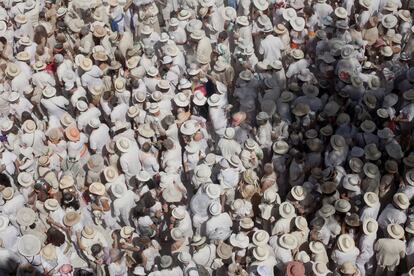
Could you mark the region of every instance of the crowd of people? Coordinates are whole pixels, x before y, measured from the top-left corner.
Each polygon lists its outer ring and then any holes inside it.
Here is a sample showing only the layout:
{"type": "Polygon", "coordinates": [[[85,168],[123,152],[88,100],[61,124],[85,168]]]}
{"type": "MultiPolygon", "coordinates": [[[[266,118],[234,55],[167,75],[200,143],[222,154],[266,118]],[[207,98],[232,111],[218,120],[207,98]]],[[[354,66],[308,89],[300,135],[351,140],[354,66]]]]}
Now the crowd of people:
{"type": "Polygon", "coordinates": [[[0,275],[68,275],[231,276],[414,275],[414,150],[413,129],[414,107],[414,68],[412,58],[414,50],[413,0],[113,0],[2,0],[0,7],[0,275]]]}

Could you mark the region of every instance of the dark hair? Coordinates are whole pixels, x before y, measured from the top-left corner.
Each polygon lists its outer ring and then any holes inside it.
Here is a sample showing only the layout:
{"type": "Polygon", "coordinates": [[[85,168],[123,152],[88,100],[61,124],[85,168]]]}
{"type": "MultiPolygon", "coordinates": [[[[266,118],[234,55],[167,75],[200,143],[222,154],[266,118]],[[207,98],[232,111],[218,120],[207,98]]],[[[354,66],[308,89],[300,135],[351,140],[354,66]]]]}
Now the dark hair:
{"type": "Polygon", "coordinates": [[[151,191],[152,188],[153,189],[157,189],[159,187],[158,183],[157,183],[152,179],[151,179],[146,182],[145,183],[151,191]]]}
{"type": "Polygon", "coordinates": [[[155,205],[156,203],[155,199],[152,197],[150,192],[145,193],[142,197],[142,200],[145,207],[148,208],[149,208],[155,205]]]}
{"type": "Polygon", "coordinates": [[[146,153],[150,151],[151,147],[151,144],[147,142],[146,142],[142,145],[141,150],[146,153]]]}
{"type": "Polygon", "coordinates": [[[163,144],[166,149],[168,150],[173,149],[174,145],[174,143],[172,139],[168,138],[164,141],[164,143],[163,144]]]}
{"type": "Polygon", "coordinates": [[[6,187],[11,187],[11,185],[10,180],[8,176],[2,173],[0,173],[0,184],[6,187]]]}
{"type": "Polygon", "coordinates": [[[63,192],[62,204],[63,206],[67,208],[67,207],[71,207],[76,210],[78,210],[80,207],[79,201],[74,197],[74,195],[69,192],[65,192],[64,194],[63,192]]]}
{"type": "Polygon", "coordinates": [[[77,268],[76,270],[75,268],[74,275],[75,276],[91,276],[95,275],[95,274],[91,272],[84,269],[77,268]]]}
{"type": "Polygon", "coordinates": [[[227,39],[228,37],[228,35],[226,31],[223,31],[219,33],[218,41],[219,39],[219,41],[223,41],[227,39]]]}
{"type": "Polygon", "coordinates": [[[137,219],[141,217],[145,216],[145,207],[144,205],[140,200],[135,207],[131,210],[131,213],[132,217],[137,219]]]}
{"type": "Polygon", "coordinates": [[[100,253],[103,249],[103,247],[99,244],[93,244],[91,247],[91,252],[94,257],[96,257],[96,255],[100,253]]]}
{"type": "Polygon", "coordinates": [[[46,40],[47,40],[48,36],[46,28],[42,25],[39,25],[35,27],[34,31],[34,35],[33,40],[36,44],[41,45],[42,43],[42,38],[46,40]]]}
{"type": "Polygon", "coordinates": [[[31,120],[33,120],[33,118],[30,112],[26,111],[24,111],[21,116],[21,121],[23,122],[30,119],[31,120]]]}
{"type": "Polygon", "coordinates": [[[135,79],[133,80],[132,80],[131,84],[132,88],[138,88],[140,84],[139,81],[140,80],[135,79]]]}
{"type": "Polygon", "coordinates": [[[47,236],[46,243],[48,244],[50,243],[58,247],[65,243],[65,236],[61,231],[56,228],[52,226],[47,230],[46,235],[47,236]]]}
{"type": "Polygon", "coordinates": [[[117,61],[121,64],[123,68],[127,67],[124,65],[126,65],[126,61],[124,57],[119,49],[120,48],[116,48],[116,50],[114,52],[114,56],[116,61],[117,61]]]}

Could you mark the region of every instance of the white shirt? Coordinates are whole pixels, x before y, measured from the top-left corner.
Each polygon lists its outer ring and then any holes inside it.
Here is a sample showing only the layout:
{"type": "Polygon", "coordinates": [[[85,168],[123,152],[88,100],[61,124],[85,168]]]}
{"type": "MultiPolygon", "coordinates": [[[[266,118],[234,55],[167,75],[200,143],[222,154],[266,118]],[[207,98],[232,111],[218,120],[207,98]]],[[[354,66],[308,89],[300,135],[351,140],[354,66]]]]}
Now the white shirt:
{"type": "Polygon", "coordinates": [[[127,178],[128,179],[135,176],[141,169],[141,164],[139,160],[138,155],[136,150],[131,149],[127,152],[122,154],[119,160],[122,170],[127,178]]]}
{"type": "Polygon", "coordinates": [[[269,240],[269,244],[273,250],[276,259],[277,265],[279,268],[283,268],[284,265],[288,262],[293,261],[293,258],[291,250],[284,248],[280,246],[278,240],[279,240],[279,236],[274,235],[276,236],[272,236],[269,240]]]}
{"type": "Polygon", "coordinates": [[[370,258],[374,256],[375,252],[374,251],[374,244],[376,240],[377,236],[376,234],[372,235],[368,235],[364,234],[360,237],[359,244],[359,248],[361,252],[357,259],[358,264],[359,263],[363,263],[367,262],[370,258]]]}
{"type": "Polygon", "coordinates": [[[3,242],[3,247],[11,250],[15,252],[17,251],[17,243],[19,236],[20,238],[20,233],[18,229],[12,225],[8,225],[4,230],[0,231],[0,236],[3,242]]]}
{"type": "Polygon", "coordinates": [[[138,196],[132,191],[131,190],[127,190],[125,194],[120,198],[115,199],[113,202],[113,208],[114,216],[117,217],[121,217],[124,223],[128,225],[131,223],[129,223],[130,211],[136,206],[135,202],[136,198],[138,201],[138,196]]]}
{"type": "Polygon", "coordinates": [[[360,219],[362,221],[367,220],[365,219],[371,218],[375,220],[377,220],[379,212],[381,205],[379,201],[376,205],[372,207],[366,206],[362,209],[360,219]]]}
{"type": "Polygon", "coordinates": [[[221,138],[218,143],[218,148],[219,148],[221,153],[224,158],[229,160],[233,154],[239,155],[241,151],[241,147],[239,143],[232,139],[221,138]]]}
{"type": "Polygon", "coordinates": [[[224,240],[228,238],[231,234],[232,233],[231,228],[233,224],[233,222],[231,218],[228,213],[222,213],[218,215],[211,217],[206,223],[206,234],[210,240],[224,240]]]}
{"type": "Polygon", "coordinates": [[[356,260],[358,256],[360,253],[359,249],[356,247],[347,252],[343,252],[338,249],[335,249],[332,254],[331,257],[334,262],[339,266],[343,265],[346,262],[351,262],[355,265],[356,264],[356,260]]]}
{"type": "Polygon", "coordinates": [[[193,259],[196,264],[201,265],[207,268],[209,268],[211,265],[213,261],[216,256],[216,246],[213,244],[208,244],[203,247],[197,251],[196,250],[193,254],[193,259]]]}
{"type": "Polygon", "coordinates": [[[265,39],[263,39],[260,43],[259,53],[263,55],[263,59],[266,60],[275,60],[275,59],[279,60],[283,57],[282,56],[280,51],[285,49],[285,47],[280,39],[281,38],[275,37],[276,36],[269,34],[271,35],[267,35],[265,39]]]}
{"type": "Polygon", "coordinates": [[[97,153],[101,153],[103,148],[110,140],[109,131],[109,127],[105,124],[101,124],[98,128],[93,130],[91,133],[89,140],[89,146],[92,150],[96,150],[97,153]]]}
{"type": "Polygon", "coordinates": [[[82,130],[86,127],[92,118],[99,118],[100,114],[101,116],[101,112],[98,108],[94,107],[89,107],[88,110],[85,111],[80,114],[77,119],[77,124],[79,129],[82,130]]]}
{"type": "Polygon", "coordinates": [[[14,162],[16,161],[17,157],[14,153],[7,150],[6,150],[2,153],[2,157],[0,163],[5,165],[6,167],[6,171],[11,175],[13,175],[15,171],[16,167],[14,162]]]}
{"type": "Polygon", "coordinates": [[[22,194],[15,194],[13,198],[10,200],[6,201],[4,205],[0,207],[0,210],[2,210],[2,213],[6,215],[10,218],[15,218],[17,211],[25,207],[24,204],[25,204],[25,200],[22,194]]]}
{"type": "Polygon", "coordinates": [[[402,210],[395,208],[391,203],[386,206],[386,207],[381,213],[378,219],[378,223],[380,228],[384,231],[386,231],[387,226],[390,224],[403,224],[405,223],[407,219],[406,210],[402,210]]]}

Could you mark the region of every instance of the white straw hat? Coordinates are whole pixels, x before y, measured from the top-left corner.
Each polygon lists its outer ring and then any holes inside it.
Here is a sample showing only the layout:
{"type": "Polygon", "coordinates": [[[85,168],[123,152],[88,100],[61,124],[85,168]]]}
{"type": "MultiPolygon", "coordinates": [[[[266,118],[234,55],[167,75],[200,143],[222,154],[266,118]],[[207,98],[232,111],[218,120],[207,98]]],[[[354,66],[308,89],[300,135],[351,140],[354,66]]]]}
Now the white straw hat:
{"type": "Polygon", "coordinates": [[[355,247],[355,242],[353,238],[348,234],[343,234],[339,236],[337,243],[339,249],[344,252],[347,252],[351,250],[355,247]]]}
{"type": "Polygon", "coordinates": [[[378,225],[377,221],[372,218],[368,218],[363,221],[363,231],[365,235],[372,235],[376,234],[376,233],[378,229],[378,225]]]}
{"type": "Polygon", "coordinates": [[[20,238],[17,245],[19,253],[26,257],[32,257],[36,255],[40,252],[41,248],[41,242],[37,236],[30,234],[26,234],[20,238]]]}
{"type": "Polygon", "coordinates": [[[393,199],[394,204],[398,206],[400,209],[405,210],[410,206],[410,202],[409,199],[405,193],[400,193],[402,192],[394,194],[393,199]]]}
{"type": "Polygon", "coordinates": [[[405,233],[403,228],[401,225],[397,224],[388,224],[387,227],[387,232],[389,236],[395,239],[401,239],[403,238],[405,233]]]}

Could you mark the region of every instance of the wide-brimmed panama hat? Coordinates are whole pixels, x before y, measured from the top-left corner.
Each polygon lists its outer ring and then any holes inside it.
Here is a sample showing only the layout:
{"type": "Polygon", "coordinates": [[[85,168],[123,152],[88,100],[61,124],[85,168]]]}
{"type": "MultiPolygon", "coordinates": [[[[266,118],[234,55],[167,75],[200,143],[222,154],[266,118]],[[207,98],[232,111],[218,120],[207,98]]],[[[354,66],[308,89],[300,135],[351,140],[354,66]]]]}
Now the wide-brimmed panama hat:
{"type": "Polygon", "coordinates": [[[232,234],[230,237],[230,244],[235,247],[242,248],[247,248],[249,244],[249,238],[245,233],[241,232],[237,234],[232,234]]]}
{"type": "Polygon", "coordinates": [[[283,235],[279,237],[278,241],[280,246],[286,249],[288,249],[292,250],[296,248],[298,244],[297,241],[297,240],[294,235],[287,233],[288,234],[283,234],[283,235]]]}
{"type": "Polygon", "coordinates": [[[81,231],[82,238],[83,237],[87,239],[93,239],[96,235],[97,232],[94,226],[90,225],[86,225],[82,228],[84,229],[81,231]]]}
{"type": "Polygon", "coordinates": [[[104,195],[106,191],[105,187],[102,183],[98,182],[93,182],[89,187],[89,192],[95,195],[99,195],[100,196],[104,195]]]}
{"type": "Polygon", "coordinates": [[[409,199],[405,193],[400,193],[402,192],[394,194],[393,199],[394,204],[400,208],[400,209],[405,210],[410,206],[410,202],[409,199]]]}
{"type": "Polygon", "coordinates": [[[339,236],[337,243],[338,248],[342,251],[344,252],[348,252],[354,248],[355,248],[355,242],[353,238],[348,234],[343,234],[339,236]]]}
{"type": "Polygon", "coordinates": [[[363,197],[365,203],[370,207],[374,207],[379,201],[378,195],[373,192],[366,192],[363,197]]]}
{"type": "Polygon", "coordinates": [[[286,218],[291,218],[295,216],[295,209],[293,205],[289,202],[283,202],[283,203],[279,205],[279,212],[281,217],[286,218]]]}
{"type": "Polygon", "coordinates": [[[35,212],[30,208],[27,208],[25,207],[18,210],[16,216],[16,220],[20,226],[28,226],[32,225],[35,221],[37,216],[35,212]]]}
{"type": "Polygon", "coordinates": [[[27,234],[23,236],[18,240],[18,246],[17,244],[18,251],[20,254],[26,257],[31,257],[35,256],[40,253],[41,247],[41,243],[40,239],[36,236],[32,234],[27,234]]]}
{"type": "Polygon", "coordinates": [[[387,227],[387,231],[388,235],[394,239],[400,239],[404,237],[405,231],[404,233],[404,229],[401,225],[397,224],[388,224],[387,227]]]}
{"type": "Polygon", "coordinates": [[[266,245],[270,238],[269,233],[268,233],[264,230],[259,229],[261,230],[256,230],[254,234],[253,233],[252,242],[257,246],[266,245]]]}
{"type": "Polygon", "coordinates": [[[68,210],[70,211],[67,211],[63,218],[63,224],[64,222],[65,226],[70,227],[78,223],[79,222],[81,217],[80,214],[75,211],[68,210]]]}
{"type": "Polygon", "coordinates": [[[269,255],[269,249],[268,251],[267,247],[262,246],[258,246],[253,249],[253,255],[255,259],[259,261],[263,261],[267,259],[269,255]]]}
{"type": "Polygon", "coordinates": [[[372,235],[376,234],[376,233],[378,229],[378,222],[372,218],[368,218],[363,221],[363,231],[365,235],[372,235]]]}

